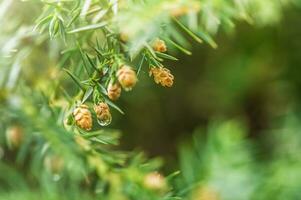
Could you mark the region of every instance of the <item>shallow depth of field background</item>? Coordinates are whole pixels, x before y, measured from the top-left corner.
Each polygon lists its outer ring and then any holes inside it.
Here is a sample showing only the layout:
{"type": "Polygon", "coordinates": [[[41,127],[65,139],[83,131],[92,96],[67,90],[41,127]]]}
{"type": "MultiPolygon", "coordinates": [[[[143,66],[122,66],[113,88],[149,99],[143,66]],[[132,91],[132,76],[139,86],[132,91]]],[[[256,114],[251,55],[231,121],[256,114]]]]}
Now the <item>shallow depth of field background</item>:
{"type": "MultiPolygon", "coordinates": [[[[113,125],[123,130],[122,145],[128,149],[139,147],[154,156],[162,155],[166,158],[172,160],[176,158],[177,146],[186,140],[190,140],[193,130],[200,127],[205,127],[211,121],[218,119],[235,119],[246,125],[249,131],[247,136],[259,143],[262,136],[269,130],[275,128],[275,122],[291,112],[299,114],[301,102],[300,96],[301,86],[301,37],[301,16],[298,9],[289,9],[284,12],[283,18],[279,23],[263,27],[256,27],[243,23],[238,24],[234,32],[228,33],[222,29],[216,38],[219,47],[215,50],[207,45],[199,45],[192,42],[192,56],[178,55],[179,61],[166,64],[175,75],[175,85],[170,90],[154,84],[145,71],[141,75],[139,83],[134,91],[125,95],[121,102],[127,114],[118,118],[113,125]]],[[[270,151],[268,147],[263,152],[270,151]]]]}
{"type": "MultiPolygon", "coordinates": [[[[170,61],[163,63],[175,75],[175,82],[173,88],[165,88],[155,84],[152,77],[150,78],[146,69],[142,69],[137,86],[130,93],[123,92],[121,99],[115,103],[124,110],[125,116],[112,109],[113,120],[109,128],[119,129],[122,134],[120,149],[125,150],[143,150],[150,157],[162,157],[164,161],[163,171],[167,174],[180,169],[185,156],[179,152],[184,145],[191,147],[196,135],[202,144],[202,136],[210,134],[209,128],[228,121],[236,123],[245,130],[247,141],[253,144],[244,146],[250,150],[252,156],[247,155],[247,160],[252,157],[251,163],[244,163],[240,166],[232,165],[231,160],[225,157],[225,163],[230,162],[229,166],[239,170],[250,167],[256,163],[259,167],[272,157],[278,159],[278,154],[284,156],[276,162],[271,159],[271,168],[266,168],[264,172],[280,172],[263,184],[272,186],[263,188],[268,196],[271,188],[276,190],[284,185],[288,188],[288,193],[293,190],[290,200],[301,196],[299,191],[301,176],[300,168],[301,164],[300,133],[301,135],[301,15],[300,8],[292,7],[284,9],[282,17],[268,25],[250,24],[243,22],[237,22],[235,28],[230,31],[221,29],[214,38],[219,47],[215,49],[206,44],[198,44],[188,38],[191,43],[192,56],[188,56],[171,49],[168,53],[177,57],[180,61],[170,61]],[[292,159],[287,162],[285,154],[292,152],[292,159]],[[278,153],[275,137],[282,146],[278,153]],[[280,180],[278,186],[274,188],[273,179],[280,180]],[[281,137],[277,139],[277,131],[282,131],[281,137]],[[286,141],[286,129],[291,133],[286,141]],[[296,166],[295,171],[291,171],[292,166],[296,166]],[[286,177],[287,172],[291,172],[290,177],[286,177]],[[287,178],[289,183],[285,184],[287,178]]],[[[24,70],[23,74],[37,74],[37,80],[29,80],[29,85],[39,85],[39,78],[47,76],[43,68],[35,68],[24,70]]],[[[235,178],[253,177],[247,169],[239,174],[234,174],[235,178]]],[[[39,52],[36,52],[37,67],[43,64],[39,57],[39,52]]],[[[228,129],[222,126],[219,130],[233,131],[237,130],[235,126],[228,129]]],[[[278,197],[282,200],[289,196],[285,193],[283,197],[278,197]]],[[[190,173],[195,176],[200,173],[196,171],[190,173]]],[[[225,140],[232,139],[231,136],[225,136],[225,140]]],[[[213,174],[220,170],[213,168],[213,174]]],[[[232,189],[231,193],[235,193],[236,189],[232,189]]],[[[254,187],[261,188],[256,183],[254,187]]],[[[225,152],[219,152],[221,156],[225,152]]],[[[230,159],[236,159],[235,155],[230,159]]],[[[47,65],[52,65],[50,61],[47,65]]],[[[236,188],[235,183],[232,187],[236,188]]]]}

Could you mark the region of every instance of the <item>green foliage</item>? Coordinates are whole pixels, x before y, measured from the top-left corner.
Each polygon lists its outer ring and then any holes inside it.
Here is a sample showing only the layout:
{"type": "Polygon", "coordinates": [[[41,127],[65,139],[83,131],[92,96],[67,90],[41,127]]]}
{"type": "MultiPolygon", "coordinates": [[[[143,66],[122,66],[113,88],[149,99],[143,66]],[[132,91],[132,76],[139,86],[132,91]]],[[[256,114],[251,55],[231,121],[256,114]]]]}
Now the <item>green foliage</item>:
{"type": "MultiPolygon", "coordinates": [[[[4,160],[9,160],[9,164],[1,163],[1,170],[6,172],[0,177],[2,197],[4,200],[8,194],[12,198],[18,198],[19,193],[14,193],[14,191],[24,191],[24,195],[28,194],[27,199],[35,198],[50,199],[56,199],[63,194],[65,199],[75,198],[75,199],[92,197],[91,199],[100,197],[110,199],[125,199],[127,196],[136,199],[139,197],[146,199],[168,199],[169,193],[162,197],[160,193],[153,192],[144,186],[144,176],[160,166],[160,160],[146,161],[143,155],[134,153],[120,152],[113,149],[107,144],[117,144],[117,139],[119,134],[112,130],[105,130],[97,131],[81,136],[66,130],[56,123],[56,119],[60,117],[61,113],[58,109],[49,108],[48,104],[42,96],[35,94],[31,96],[31,102],[24,99],[19,99],[19,105],[11,109],[2,110],[2,116],[6,117],[0,120],[6,124],[12,123],[21,127],[22,135],[22,146],[17,147],[5,148],[4,160]],[[17,149],[17,153],[15,157],[6,157],[11,153],[17,149]],[[36,189],[37,193],[32,198],[32,194],[36,189]],[[18,172],[19,168],[23,168],[22,173],[18,172]]],[[[14,137],[9,137],[9,129],[6,135],[9,139],[14,141],[14,137]]],[[[26,92],[26,87],[21,89],[26,92]]],[[[1,137],[6,136],[1,133],[1,137]]]]}
{"type": "Polygon", "coordinates": [[[269,141],[273,150],[271,154],[269,159],[267,159],[267,163],[262,163],[264,164],[258,166],[261,170],[263,177],[260,183],[254,196],[255,199],[297,199],[301,198],[300,187],[301,183],[300,179],[301,175],[300,169],[301,165],[300,148],[301,146],[299,129],[300,131],[300,120],[297,116],[293,115],[288,115],[284,121],[281,125],[279,130],[276,130],[267,135],[267,137],[273,137],[264,139],[269,141]]]}
{"type": "MultiPolygon", "coordinates": [[[[276,193],[270,184],[276,182],[281,186],[285,184],[279,177],[284,177],[285,171],[277,163],[269,166],[274,173],[262,188],[253,185],[254,177],[251,177],[252,161],[248,146],[243,140],[245,132],[235,123],[231,122],[220,125],[212,125],[206,140],[195,138],[195,150],[185,147],[181,150],[184,181],[178,185],[182,187],[189,185],[187,189],[175,191],[169,185],[160,191],[150,188],[145,182],[145,177],[150,173],[158,170],[162,163],[160,159],[147,160],[143,154],[139,153],[117,151],[114,146],[119,144],[119,132],[99,125],[93,111],[93,127],[91,131],[83,130],[78,127],[73,112],[76,107],[84,103],[91,108],[100,102],[106,102],[110,107],[124,115],[124,111],[118,105],[109,100],[107,88],[110,83],[118,80],[117,72],[124,64],[132,66],[137,76],[154,67],[162,67],[168,59],[173,62],[178,60],[174,54],[178,51],[190,55],[191,42],[204,43],[209,44],[213,49],[218,47],[213,38],[221,29],[228,31],[233,29],[235,20],[244,20],[251,24],[264,25],[278,22],[281,16],[283,6],[299,1],[247,0],[232,1],[214,0],[130,0],[126,1],[102,0],[66,0],[20,1],[5,0],[0,2],[0,56],[0,138],[0,172],[0,199],[112,199],[116,200],[131,199],[177,199],[201,184],[207,184],[217,190],[226,199],[231,199],[233,195],[239,199],[248,199],[254,190],[263,189],[271,193],[261,193],[263,199],[276,193]],[[151,44],[158,38],[163,39],[168,47],[168,52],[156,52],[151,44]],[[247,185],[241,191],[236,190],[242,183],[247,185]]],[[[280,195],[295,197],[295,191],[285,190],[280,195]]],[[[284,162],[289,167],[293,166],[287,163],[287,156],[283,156],[280,163],[284,162]]],[[[163,179],[169,182],[175,174],[163,179]]],[[[297,172],[299,163],[292,170],[297,172]]],[[[292,184],[292,188],[298,183],[297,179],[292,184]]]]}
{"type": "Polygon", "coordinates": [[[220,123],[214,123],[209,127],[206,135],[204,135],[202,131],[196,131],[192,148],[190,144],[183,145],[180,151],[180,162],[184,184],[178,187],[185,187],[185,185],[192,185],[183,192],[193,190],[192,195],[203,187],[208,187],[215,192],[223,199],[250,199],[252,192],[253,192],[256,178],[256,174],[252,172],[252,168],[254,161],[251,154],[249,145],[246,140],[246,132],[244,128],[233,120],[228,122],[220,123]]]}
{"type": "Polygon", "coordinates": [[[199,130],[195,132],[194,136],[193,145],[189,144],[182,145],[180,149],[180,162],[182,174],[177,180],[177,186],[180,192],[180,196],[191,199],[206,200],[205,195],[208,195],[208,190],[216,197],[211,199],[299,199],[301,194],[299,188],[300,184],[300,160],[300,134],[298,133],[299,119],[289,114],[283,127],[279,127],[280,129],[267,135],[267,139],[271,145],[271,155],[264,155],[270,157],[264,161],[260,160],[259,150],[255,150],[255,145],[250,143],[252,141],[246,138],[246,131],[243,126],[234,121],[212,123],[209,127],[206,134],[199,130]]]}

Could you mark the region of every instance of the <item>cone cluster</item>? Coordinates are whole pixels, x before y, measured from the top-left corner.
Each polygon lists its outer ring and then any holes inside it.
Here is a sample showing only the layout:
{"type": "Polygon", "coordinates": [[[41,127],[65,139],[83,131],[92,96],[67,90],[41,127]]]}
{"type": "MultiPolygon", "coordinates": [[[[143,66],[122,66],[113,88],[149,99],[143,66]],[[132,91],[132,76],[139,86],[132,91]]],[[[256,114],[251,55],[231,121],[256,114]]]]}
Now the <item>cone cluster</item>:
{"type": "Polygon", "coordinates": [[[81,104],[83,105],[78,106],[73,112],[73,114],[76,124],[81,128],[85,130],[91,130],[92,126],[92,116],[87,105],[81,104]]]}
{"type": "Polygon", "coordinates": [[[153,67],[152,69],[151,67],[150,73],[149,73],[151,77],[153,74],[154,80],[157,84],[160,84],[165,87],[172,87],[173,83],[174,77],[168,69],[163,67],[153,67]]]}

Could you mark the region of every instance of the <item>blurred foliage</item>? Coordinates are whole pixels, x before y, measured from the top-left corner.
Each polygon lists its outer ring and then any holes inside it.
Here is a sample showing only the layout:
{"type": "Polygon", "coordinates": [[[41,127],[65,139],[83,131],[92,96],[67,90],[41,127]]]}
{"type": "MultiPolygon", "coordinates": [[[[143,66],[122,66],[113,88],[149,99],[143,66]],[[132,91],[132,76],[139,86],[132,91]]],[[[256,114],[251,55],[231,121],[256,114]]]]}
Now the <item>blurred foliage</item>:
{"type": "Polygon", "coordinates": [[[129,97],[122,104],[127,106],[125,110],[127,114],[124,119],[119,119],[115,124],[125,131],[123,135],[124,146],[131,148],[138,145],[154,155],[165,155],[168,159],[176,153],[177,143],[190,136],[194,129],[200,125],[206,125],[217,117],[230,118],[241,118],[250,130],[250,137],[259,137],[261,131],[270,128],[272,120],[286,114],[288,110],[300,111],[300,84],[299,73],[301,46],[299,38],[301,28],[287,28],[299,23],[300,12],[299,8],[290,8],[284,14],[282,21],[276,26],[270,26],[255,28],[244,23],[238,24],[235,32],[218,34],[216,40],[219,45],[217,50],[194,44],[191,56],[180,56],[178,62],[171,62],[165,65],[171,66],[176,78],[174,87],[167,91],[156,86],[152,86],[151,82],[147,80],[147,75],[141,73],[144,86],[138,85],[134,93],[129,97]],[[141,102],[133,101],[137,98],[142,98],[141,102]],[[140,117],[143,112],[143,118],[140,117]]]}
{"type": "Polygon", "coordinates": [[[201,200],[234,199],[299,199],[301,195],[300,188],[301,183],[300,180],[301,173],[299,169],[301,164],[300,151],[300,120],[291,114],[286,118],[282,124],[277,126],[277,130],[268,132],[264,137],[265,144],[269,144],[269,152],[266,153],[266,159],[262,160],[261,155],[257,149],[261,145],[256,145],[251,141],[246,138],[246,129],[236,121],[217,122],[211,123],[205,135],[202,130],[198,130],[194,133],[193,144],[186,144],[181,146],[179,155],[182,174],[177,180],[178,184],[177,187],[181,188],[181,194],[189,199],[201,200]]]}
{"type": "Polygon", "coordinates": [[[0,199],[112,199],[116,200],[135,199],[184,199],[189,198],[198,200],[231,199],[300,199],[300,173],[300,139],[297,134],[299,117],[289,116],[279,134],[262,134],[263,130],[275,127],[272,122],[279,116],[286,114],[288,110],[299,110],[300,101],[299,88],[300,45],[299,11],[300,1],[296,0],[165,0],[56,0],[30,1],[4,0],[0,3],[0,157],[0,199]],[[162,159],[147,159],[143,153],[118,151],[115,146],[119,144],[120,132],[97,123],[97,113],[91,112],[93,125],[92,130],[84,130],[79,127],[73,111],[84,102],[90,110],[100,102],[105,102],[110,106],[113,118],[111,126],[125,132],[121,144],[126,148],[138,147],[146,150],[152,155],[165,155],[165,171],[176,171],[165,177],[156,172],[162,165],[162,159]],[[138,75],[139,82],[132,93],[125,93],[130,89],[125,87],[120,100],[115,104],[108,97],[108,87],[111,82],[118,82],[122,85],[118,73],[124,64],[131,66],[131,74],[138,75]],[[170,68],[175,77],[174,88],[158,88],[149,83],[148,71],[155,67],[160,68],[166,66],[176,66],[170,68]],[[182,173],[178,175],[176,160],[174,158],[178,142],[182,143],[198,125],[209,125],[208,131],[196,131],[192,145],[181,145],[179,159],[182,173]],[[167,43],[167,52],[159,52],[151,45],[158,37],[167,43]],[[220,117],[228,118],[237,117],[238,121],[221,122],[215,118],[220,117]]]}
{"type": "Polygon", "coordinates": [[[193,147],[190,145],[185,145],[180,148],[180,163],[184,180],[182,188],[188,185],[193,188],[191,199],[202,199],[204,187],[212,193],[216,193],[217,199],[251,199],[252,192],[253,192],[258,181],[256,178],[257,174],[253,171],[254,160],[252,159],[250,150],[253,150],[245,139],[246,133],[245,129],[234,121],[228,121],[230,122],[218,123],[213,124],[208,128],[206,136],[200,130],[196,132],[193,141],[193,147]]]}
{"type": "Polygon", "coordinates": [[[170,199],[170,194],[158,192],[150,188],[144,181],[144,177],[156,169],[161,165],[160,159],[146,160],[144,154],[138,153],[120,152],[110,146],[118,143],[118,132],[111,130],[102,130],[91,132],[83,136],[67,131],[56,123],[56,119],[59,118],[60,113],[56,110],[50,109],[42,95],[28,93],[25,87],[22,91],[31,97],[30,102],[25,99],[19,100],[18,107],[9,109],[1,110],[2,116],[1,121],[5,124],[12,124],[9,129],[1,133],[1,143],[2,161],[0,166],[2,173],[0,177],[1,189],[0,199],[4,199],[8,198],[15,199],[22,197],[22,199],[42,198],[49,199],[61,199],[62,194],[64,199],[78,199],[82,198],[89,199],[99,198],[114,199],[127,199],[127,196],[136,199],[140,198],[149,199],[170,199]]]}

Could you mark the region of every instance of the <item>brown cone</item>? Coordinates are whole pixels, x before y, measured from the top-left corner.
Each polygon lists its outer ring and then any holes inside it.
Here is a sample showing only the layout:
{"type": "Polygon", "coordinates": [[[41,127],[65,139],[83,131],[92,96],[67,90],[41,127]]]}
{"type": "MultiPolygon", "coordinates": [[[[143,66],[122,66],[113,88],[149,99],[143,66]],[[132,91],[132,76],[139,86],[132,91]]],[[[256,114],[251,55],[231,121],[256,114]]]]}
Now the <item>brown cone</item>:
{"type": "Polygon", "coordinates": [[[159,39],[156,39],[153,43],[153,48],[155,51],[162,52],[166,52],[167,50],[167,49],[166,45],[164,41],[159,39]]]}
{"type": "Polygon", "coordinates": [[[98,119],[102,121],[110,121],[112,117],[111,116],[110,110],[108,105],[106,103],[102,102],[94,106],[94,110],[96,114],[98,119]]]}
{"type": "Polygon", "coordinates": [[[131,90],[135,85],[137,81],[137,77],[135,72],[131,67],[124,65],[117,71],[117,73],[116,74],[119,82],[122,87],[126,90],[131,90]]]}
{"type": "Polygon", "coordinates": [[[154,81],[158,84],[160,84],[165,87],[172,87],[173,83],[174,77],[167,68],[161,67],[152,67],[149,74],[154,76],[154,81]]]}
{"type": "Polygon", "coordinates": [[[87,105],[82,104],[73,111],[73,115],[75,119],[77,126],[85,130],[90,130],[92,127],[92,116],[90,111],[89,110],[87,105]]]}
{"type": "Polygon", "coordinates": [[[111,100],[117,100],[120,96],[121,92],[121,88],[119,84],[118,83],[112,84],[111,82],[108,86],[107,90],[108,96],[111,100]]]}

